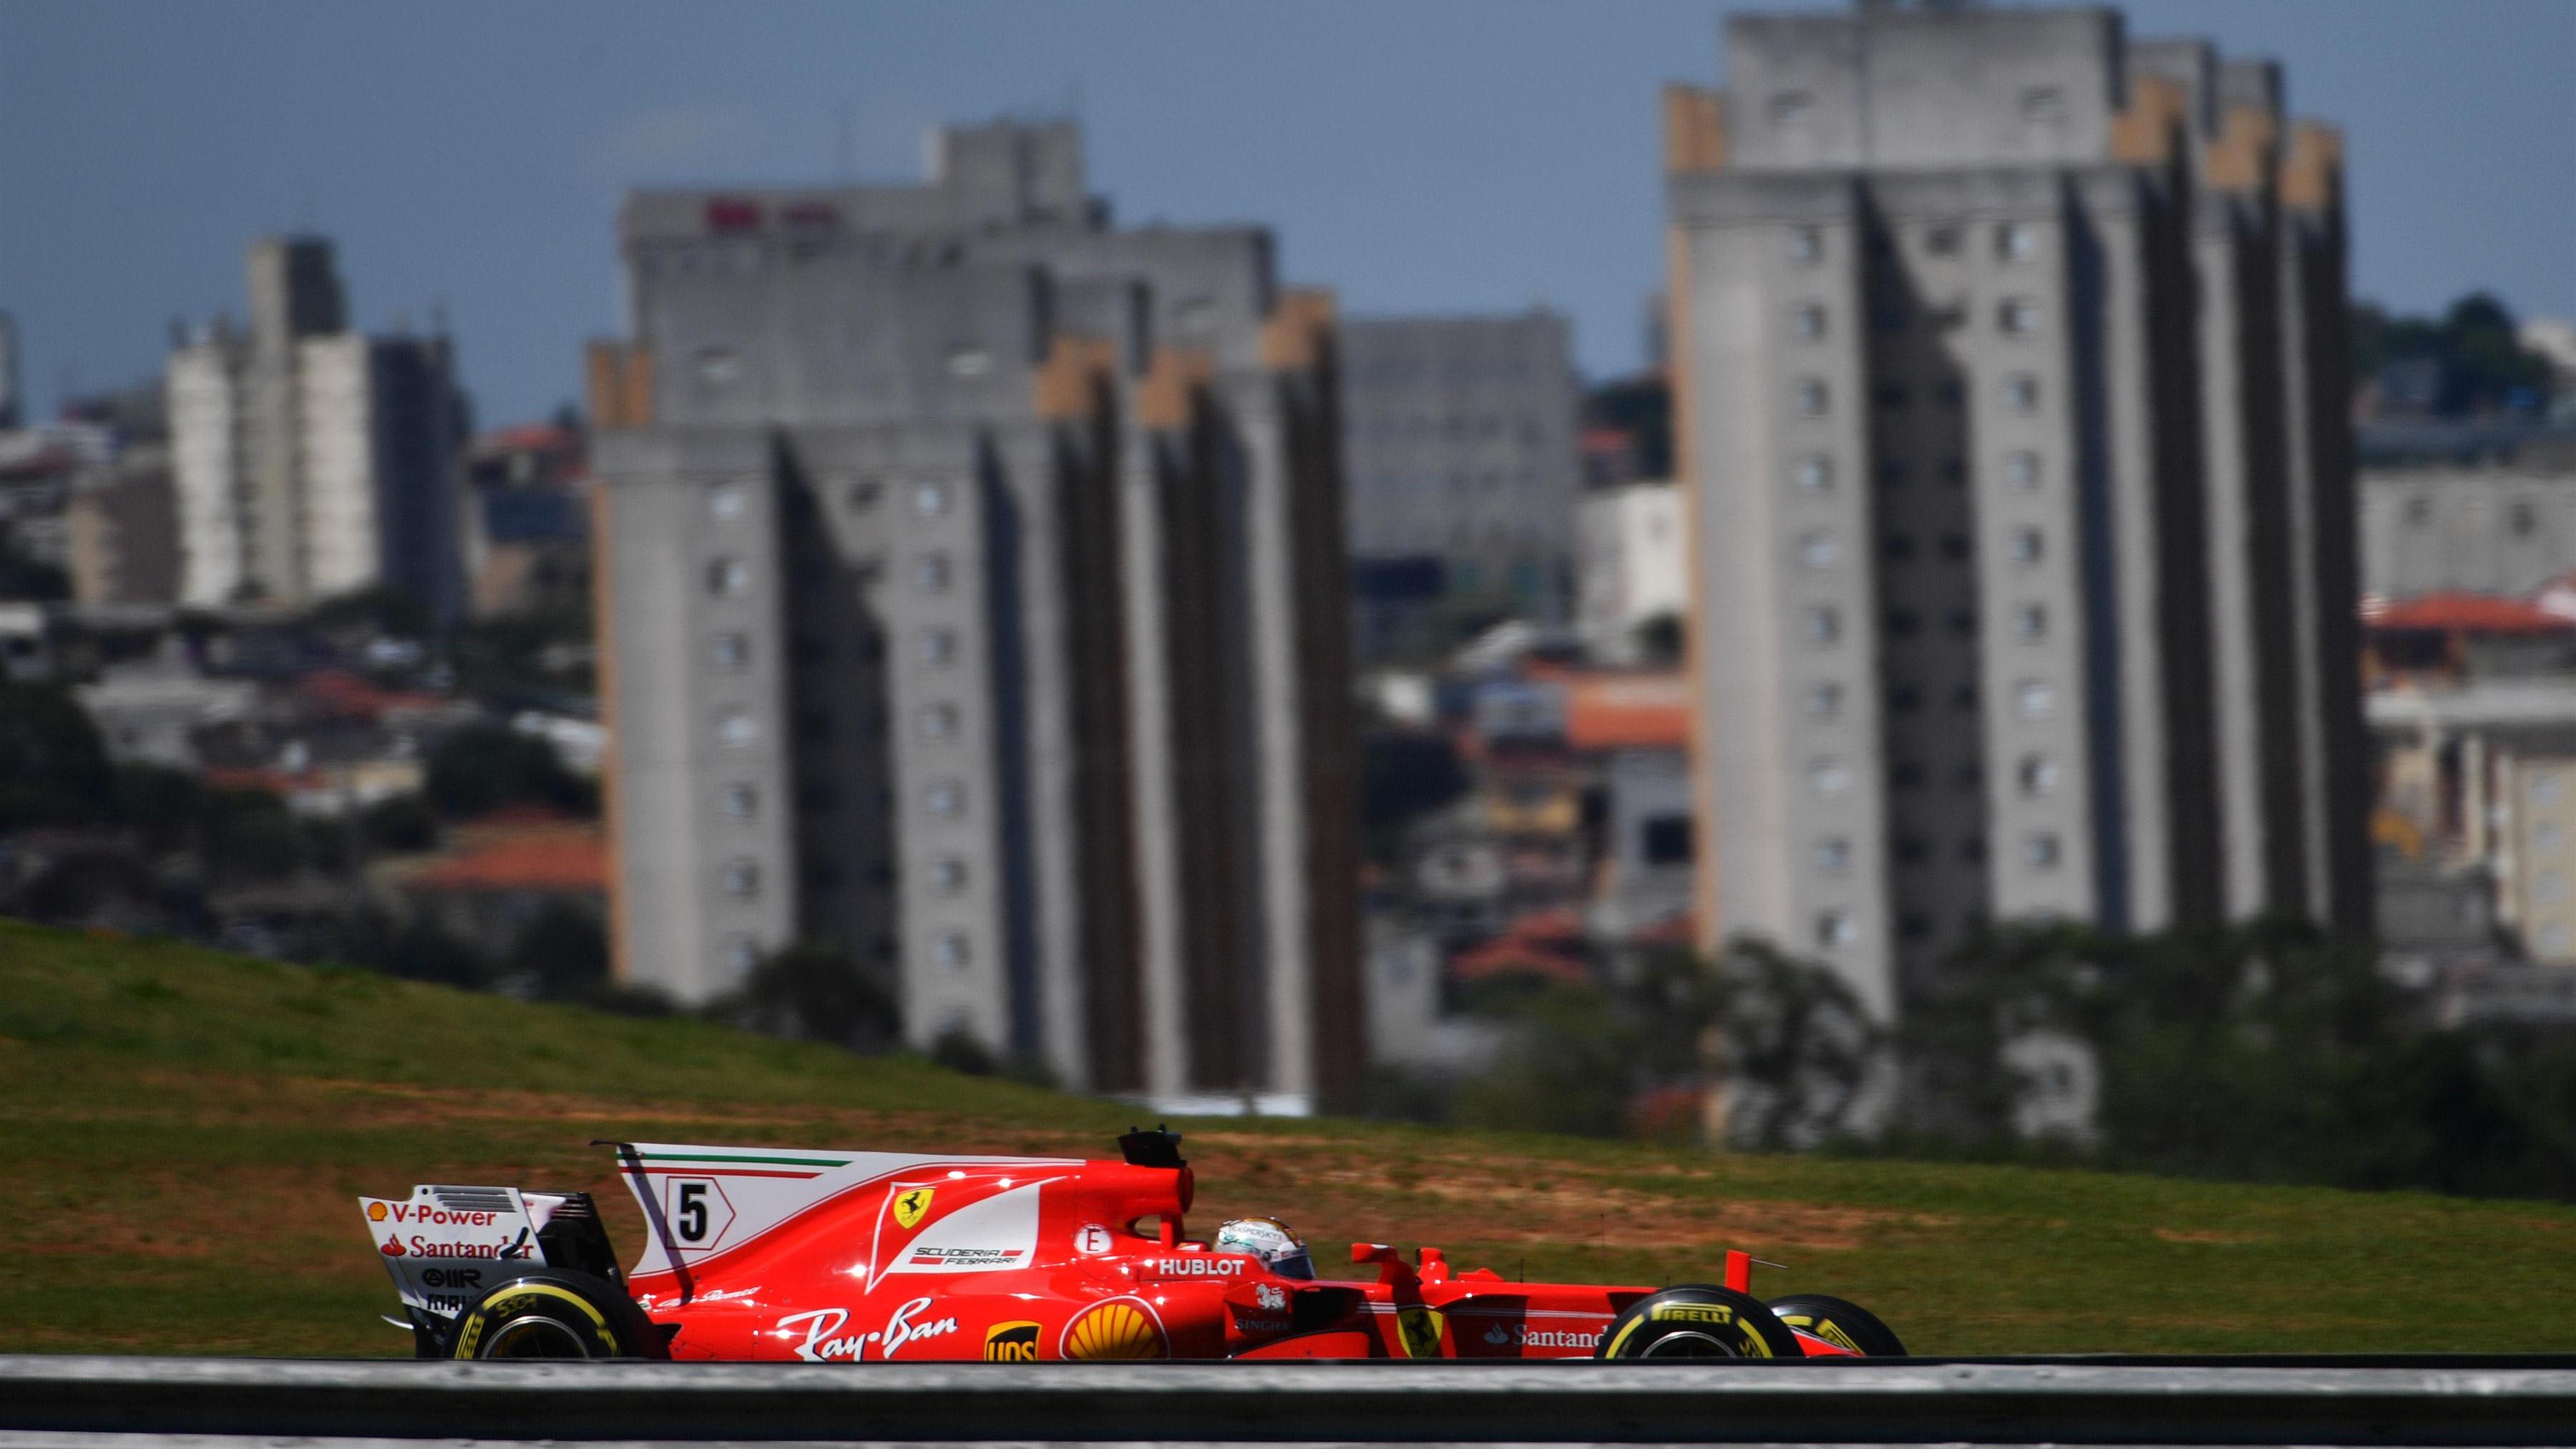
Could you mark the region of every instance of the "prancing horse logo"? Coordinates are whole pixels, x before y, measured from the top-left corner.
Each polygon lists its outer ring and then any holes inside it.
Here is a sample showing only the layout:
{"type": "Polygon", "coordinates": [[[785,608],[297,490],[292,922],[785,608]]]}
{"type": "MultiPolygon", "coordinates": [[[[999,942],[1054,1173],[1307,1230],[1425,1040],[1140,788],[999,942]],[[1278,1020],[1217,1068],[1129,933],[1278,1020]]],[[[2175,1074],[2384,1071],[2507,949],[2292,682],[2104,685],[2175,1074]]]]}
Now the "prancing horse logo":
{"type": "Polygon", "coordinates": [[[908,1230],[917,1225],[928,1211],[936,1189],[923,1187],[908,1189],[898,1193],[895,1199],[893,1215],[899,1227],[908,1230]]]}

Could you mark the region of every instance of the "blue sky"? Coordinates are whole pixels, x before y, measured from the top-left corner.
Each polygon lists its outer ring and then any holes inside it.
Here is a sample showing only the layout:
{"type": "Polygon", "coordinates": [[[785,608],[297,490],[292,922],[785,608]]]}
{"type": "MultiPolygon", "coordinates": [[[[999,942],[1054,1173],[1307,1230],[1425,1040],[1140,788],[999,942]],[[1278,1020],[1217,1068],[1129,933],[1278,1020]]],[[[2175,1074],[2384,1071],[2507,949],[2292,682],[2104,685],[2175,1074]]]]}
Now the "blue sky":
{"type": "MultiPolygon", "coordinates": [[[[298,0],[0,0],[0,307],[18,316],[32,401],[48,413],[66,385],[89,390],[156,374],[170,321],[241,310],[241,247],[261,231],[314,228],[336,237],[358,322],[377,329],[445,307],[484,423],[534,418],[577,394],[579,343],[614,325],[613,210],[623,187],[657,182],[914,178],[923,129],[942,120],[1074,111],[1086,125],[1092,184],[1129,220],[1255,220],[1276,226],[1291,279],[1334,287],[1356,312],[1566,309],[1586,371],[1606,376],[1640,361],[1642,307],[1660,272],[1656,90],[1665,80],[1715,81],[1721,4],[1708,0],[1303,0],[950,0],[940,4],[571,0],[384,5],[298,0]]],[[[2127,6],[2132,34],[2198,33],[2287,63],[2294,108],[2344,125],[2350,145],[2357,293],[2407,309],[2429,309],[2474,286],[2498,291],[2520,314],[2576,315],[2576,0],[2140,0],[2127,6]]]]}

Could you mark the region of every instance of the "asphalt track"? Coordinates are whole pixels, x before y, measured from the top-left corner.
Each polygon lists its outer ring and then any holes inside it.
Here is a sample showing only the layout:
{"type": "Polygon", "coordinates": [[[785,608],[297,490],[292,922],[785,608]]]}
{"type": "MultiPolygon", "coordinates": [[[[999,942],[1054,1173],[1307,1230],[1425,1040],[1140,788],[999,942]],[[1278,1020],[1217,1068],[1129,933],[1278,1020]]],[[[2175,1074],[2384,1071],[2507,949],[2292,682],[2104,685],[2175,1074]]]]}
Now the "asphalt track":
{"type": "Polygon", "coordinates": [[[510,1364],[26,1356],[0,1359],[0,1449],[162,1449],[290,1442],[321,1448],[545,1441],[638,1445],[724,1442],[1171,1445],[1416,1443],[1474,1445],[1674,1444],[2507,1445],[2576,1444],[2576,1357],[1898,1360],[1750,1364],[1434,1363],[1252,1364],[1207,1363],[786,1365],[510,1364]]]}

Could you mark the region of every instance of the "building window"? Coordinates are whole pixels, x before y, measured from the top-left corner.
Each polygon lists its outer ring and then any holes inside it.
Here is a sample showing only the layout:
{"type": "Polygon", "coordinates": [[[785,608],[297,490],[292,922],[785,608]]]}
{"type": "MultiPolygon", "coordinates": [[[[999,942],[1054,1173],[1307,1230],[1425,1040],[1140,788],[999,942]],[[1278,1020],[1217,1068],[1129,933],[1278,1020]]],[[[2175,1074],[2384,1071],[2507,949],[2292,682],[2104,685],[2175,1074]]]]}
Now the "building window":
{"type": "Polygon", "coordinates": [[[721,796],[721,808],[726,818],[736,822],[750,821],[757,816],[757,790],[749,784],[736,783],[724,787],[721,796]]]}
{"type": "Polygon", "coordinates": [[[1819,870],[1830,873],[1843,873],[1849,869],[1852,855],[1850,840],[1842,837],[1830,837],[1818,841],[1816,845],[1816,863],[1819,870]]]}
{"type": "Polygon", "coordinates": [[[2005,334],[2024,335],[2036,332],[2040,313],[2037,304],[2027,299],[2008,299],[2000,304],[1998,311],[1998,325],[2005,334]]]}
{"type": "Polygon", "coordinates": [[[713,667],[720,672],[738,672],[748,667],[751,647],[746,634],[730,631],[716,634],[710,642],[710,656],[713,667]]]}
{"type": "Polygon", "coordinates": [[[2004,390],[2005,401],[2014,411],[2027,414],[2036,410],[2039,399],[2039,384],[2036,378],[2026,374],[2013,376],[2005,381],[2004,390]]]}
{"type": "Polygon", "coordinates": [[[716,730],[719,741],[724,747],[737,749],[746,748],[757,742],[760,732],[758,721],[747,711],[734,708],[719,715],[716,730]]]}
{"type": "Polygon", "coordinates": [[[946,741],[954,738],[959,730],[960,714],[955,705],[947,703],[933,703],[922,707],[918,713],[918,728],[923,739],[934,741],[946,741]]]}
{"type": "Polygon", "coordinates": [[[1817,945],[1823,948],[1836,948],[1848,946],[1857,942],[1859,935],[1858,924],[1849,913],[1839,910],[1829,910],[1818,913],[1815,923],[1815,934],[1817,945]]]}
{"type": "Polygon", "coordinates": [[[706,587],[711,594],[721,597],[740,597],[748,592],[750,585],[749,567],[742,560],[731,558],[720,558],[710,561],[706,571],[706,587]]]}
{"type": "Polygon", "coordinates": [[[2024,842],[2024,862],[2027,867],[2034,870],[2054,870],[2060,863],[2062,853],[2059,837],[2052,833],[2037,833],[2027,837],[2024,842]]]}
{"type": "Polygon", "coordinates": [[[1954,224],[1939,224],[1928,228],[1924,234],[1924,249],[1927,254],[1938,257],[1948,257],[1956,255],[1960,249],[1961,228],[1954,224]]]}
{"type": "Polygon", "coordinates": [[[1930,858],[1931,850],[1929,843],[1920,837],[1902,836],[1897,839],[1891,852],[1900,864],[1917,865],[1924,863],[1930,858]]]}
{"type": "Polygon", "coordinates": [[[1882,410],[1902,409],[1909,401],[1909,391],[1902,382],[1888,382],[1880,385],[1875,392],[1875,402],[1882,410]]]}
{"type": "Polygon", "coordinates": [[[2035,492],[2039,485],[2039,461],[2035,452],[2019,451],[2006,456],[2004,468],[2006,480],[2010,487],[2019,492],[2035,492]]]}
{"type": "Polygon", "coordinates": [[[1849,787],[1852,778],[1848,766],[1838,759],[1826,758],[1812,763],[1810,769],[1810,787],[1814,794],[1830,797],[1842,795],[1849,787]]]}
{"type": "Polygon", "coordinates": [[[1956,855],[1961,864],[1982,865],[1987,859],[1987,846],[1983,837],[1972,835],[1962,838],[1957,844],[1956,855]]]}
{"type": "Polygon", "coordinates": [[[1808,717],[1818,719],[1832,719],[1840,717],[1844,688],[1837,682],[1818,682],[1810,685],[1805,696],[1805,711],[1808,717]]]}
{"type": "Polygon", "coordinates": [[[943,895],[955,895],[965,888],[968,876],[967,864],[960,858],[943,857],[933,861],[930,871],[930,884],[935,891],[943,895]]]}
{"type": "Polygon", "coordinates": [[[1803,492],[1820,493],[1830,490],[1834,478],[1831,459],[1823,455],[1809,455],[1798,462],[1795,472],[1796,485],[1803,492]]]}
{"type": "Polygon", "coordinates": [[[2536,825],[2533,835],[2535,853],[2556,853],[2562,841],[2562,831],[2556,823],[2544,821],[2536,825]]]}
{"type": "Polygon", "coordinates": [[[1902,459],[1888,458],[1880,461],[1877,467],[1877,481],[1882,488],[1894,488],[1902,486],[1906,479],[1907,467],[1902,459]]]}
{"type": "Polygon", "coordinates": [[[698,351],[694,359],[696,375],[704,383],[715,386],[727,385],[739,377],[742,369],[740,356],[729,348],[706,348],[698,351]]]}
{"type": "Polygon", "coordinates": [[[2054,709],[2054,688],[2048,682],[2034,680],[2019,682],[2014,689],[2015,711],[2019,717],[2028,720],[2037,720],[2051,717],[2054,709]]]}
{"type": "Polygon", "coordinates": [[[2036,563],[2042,558],[2044,549],[2043,535],[2039,529],[2030,526],[2014,529],[2010,536],[2010,555],[2014,562],[2024,564],[2036,563]]]}
{"type": "Polygon", "coordinates": [[[2553,805],[2559,797],[2559,782],[2555,773],[2535,773],[2527,788],[2528,800],[2535,806],[2553,805]]]}
{"type": "Polygon", "coordinates": [[[2054,760],[2046,754],[2034,753],[2022,757],[2016,766],[2016,777],[2020,793],[2026,797],[2038,798],[2052,794],[2058,784],[2059,770],[2054,760]]]}
{"type": "Polygon", "coordinates": [[[738,859],[725,865],[721,873],[721,886],[725,894],[735,899],[748,900],[756,897],[759,889],[759,867],[751,860],[738,859]]]}
{"type": "Polygon", "coordinates": [[[1888,709],[1893,713],[1909,714],[1919,710],[1922,703],[1922,692],[1918,686],[1910,682],[1899,682],[1890,686],[1887,692],[1888,709]]]}
{"type": "Polygon", "coordinates": [[[2534,506],[2527,502],[2517,502],[2508,507],[2507,518],[2509,531],[2516,537],[2528,537],[2536,530],[2537,522],[2534,506]]]}
{"type": "Polygon", "coordinates": [[[735,975],[748,974],[757,966],[760,954],[756,943],[748,938],[736,937],[727,941],[720,953],[720,959],[725,970],[735,975]]]}
{"type": "Polygon", "coordinates": [[[966,937],[959,933],[949,932],[934,936],[932,944],[933,958],[940,967],[951,969],[961,969],[968,965],[970,960],[969,944],[966,937]]]}
{"type": "Polygon", "coordinates": [[[953,818],[963,814],[965,791],[962,782],[950,780],[932,782],[924,791],[925,807],[936,817],[953,818]]]}
{"type": "Polygon", "coordinates": [[[1797,307],[1793,314],[1793,329],[1797,337],[1806,340],[1818,340],[1826,334],[1826,315],[1823,306],[1810,303],[1797,307]]]}
{"type": "Polygon", "coordinates": [[[1839,560],[1839,546],[1835,536],[1829,533],[1818,531],[1803,535],[1798,542],[1798,556],[1803,567],[1812,570],[1831,569],[1839,560]]]}
{"type": "Polygon", "coordinates": [[[1812,95],[1804,91],[1783,91],[1772,94],[1768,102],[1768,112],[1771,122],[1776,126],[1782,126],[1802,124],[1810,118],[1814,103],[1812,95]]]}
{"type": "Polygon", "coordinates": [[[1949,630],[1955,637],[1971,637],[1977,630],[1977,615],[1972,608],[1958,608],[1950,611],[1945,617],[1949,630]]]}
{"type": "Polygon", "coordinates": [[[1802,415],[1813,417],[1823,415],[1827,409],[1828,397],[1825,384],[1819,379],[1803,379],[1797,385],[1795,391],[1795,406],[1802,415]]]}
{"type": "Polygon", "coordinates": [[[1935,397],[1939,404],[1948,409],[1957,409],[1964,404],[1964,386],[1957,378],[1943,378],[1934,386],[1935,397]]]}
{"type": "Polygon", "coordinates": [[[2537,874],[2534,885],[2534,896],[2536,901],[2543,904],[2555,904],[2562,900],[2566,893],[2566,879],[2559,871],[2548,871],[2537,874]]]}
{"type": "Polygon", "coordinates": [[[1882,555],[1888,562],[1901,564],[1911,561],[1915,554],[1915,540],[1910,534],[1892,532],[1886,535],[1882,542],[1882,555]]]}
{"type": "Polygon", "coordinates": [[[749,506],[746,487],[737,482],[726,482],[715,485],[708,494],[708,510],[711,518],[720,522],[729,522],[741,518],[749,506]]]}
{"type": "Polygon", "coordinates": [[[994,363],[992,355],[981,348],[963,347],[951,351],[947,359],[948,370],[953,377],[964,379],[980,377],[992,371],[994,363]]]}
{"type": "Polygon", "coordinates": [[[2021,223],[2006,222],[1996,228],[1996,250],[1999,258],[2006,261],[2017,262],[2028,260],[2035,252],[2035,235],[2030,227],[2021,223]]]}
{"type": "Polygon", "coordinates": [[[1822,257],[1821,229],[1813,226],[1797,226],[1791,228],[1787,237],[1786,249],[1789,260],[1799,263],[1814,263],[1822,257]]]}
{"type": "Polygon", "coordinates": [[[946,627],[931,627],[922,631],[919,637],[920,656],[923,663],[933,666],[945,666],[954,662],[958,648],[957,631],[946,627]]]}
{"type": "Polygon", "coordinates": [[[853,512],[866,512],[873,509],[881,496],[881,483],[876,479],[868,478],[852,482],[847,488],[845,494],[847,506],[853,512]]]}
{"type": "Polygon", "coordinates": [[[2055,87],[2036,87],[2023,90],[2020,99],[2020,111],[2025,122],[2036,125],[2056,125],[2065,119],[2066,110],[2063,93],[2055,87]]]}
{"type": "Polygon", "coordinates": [[[1898,791],[1908,791],[1920,788],[1925,782],[1928,773],[1919,761],[1899,761],[1892,766],[1889,773],[1891,786],[1898,791]]]}
{"type": "Polygon", "coordinates": [[[1644,820],[1639,833],[1639,845],[1642,857],[1648,865],[1670,866],[1688,864],[1693,858],[1692,824],[1688,815],[1667,815],[1644,820]]]}
{"type": "Polygon", "coordinates": [[[951,577],[951,567],[948,557],[942,553],[928,553],[920,556],[915,562],[915,578],[918,589],[925,593],[939,593],[947,590],[951,577]]]}
{"type": "Polygon", "coordinates": [[[1884,627],[1888,635],[1895,638],[1910,638],[1919,631],[1920,617],[1916,610],[1904,607],[1898,607],[1887,610],[1884,620],[1884,627]]]}
{"type": "Polygon", "coordinates": [[[2025,642],[2035,642],[2044,638],[2047,631],[2047,612],[2044,604],[2024,603],[2015,606],[2012,613],[2013,629],[2016,637],[2025,642]]]}
{"type": "Polygon", "coordinates": [[[1839,612],[1831,606],[1811,606],[1804,611],[1802,626],[1804,635],[1809,642],[1820,645],[1833,644],[1840,636],[1839,612]]]}

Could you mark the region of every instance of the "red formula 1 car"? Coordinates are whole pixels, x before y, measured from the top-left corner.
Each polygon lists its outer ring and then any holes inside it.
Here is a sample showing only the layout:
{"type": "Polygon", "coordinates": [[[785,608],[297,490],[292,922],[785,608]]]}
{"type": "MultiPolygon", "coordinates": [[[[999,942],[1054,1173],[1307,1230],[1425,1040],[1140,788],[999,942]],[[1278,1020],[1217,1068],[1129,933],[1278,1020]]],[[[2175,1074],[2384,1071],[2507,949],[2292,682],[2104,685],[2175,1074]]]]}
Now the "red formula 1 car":
{"type": "Polygon", "coordinates": [[[1269,1219],[1229,1223],[1211,1247],[1183,1228],[1195,1184],[1173,1133],[1156,1130],[1122,1137],[1123,1161],[612,1143],[653,1238],[638,1266],[624,1273],[589,1195],[424,1184],[407,1199],[361,1199],[380,1259],[392,1273],[422,1356],[468,1358],[647,1358],[832,1362],[939,1360],[1796,1357],[1903,1354],[1898,1338],[1869,1313],[1838,1299],[1806,1294],[1763,1303],[1749,1295],[1750,1258],[1728,1254],[1728,1284],[1656,1288],[1512,1282],[1487,1269],[1457,1272],[1430,1246],[1409,1263],[1386,1245],[1353,1244],[1351,1261],[1374,1271],[1374,1281],[1321,1281],[1297,1238],[1269,1219]]]}

